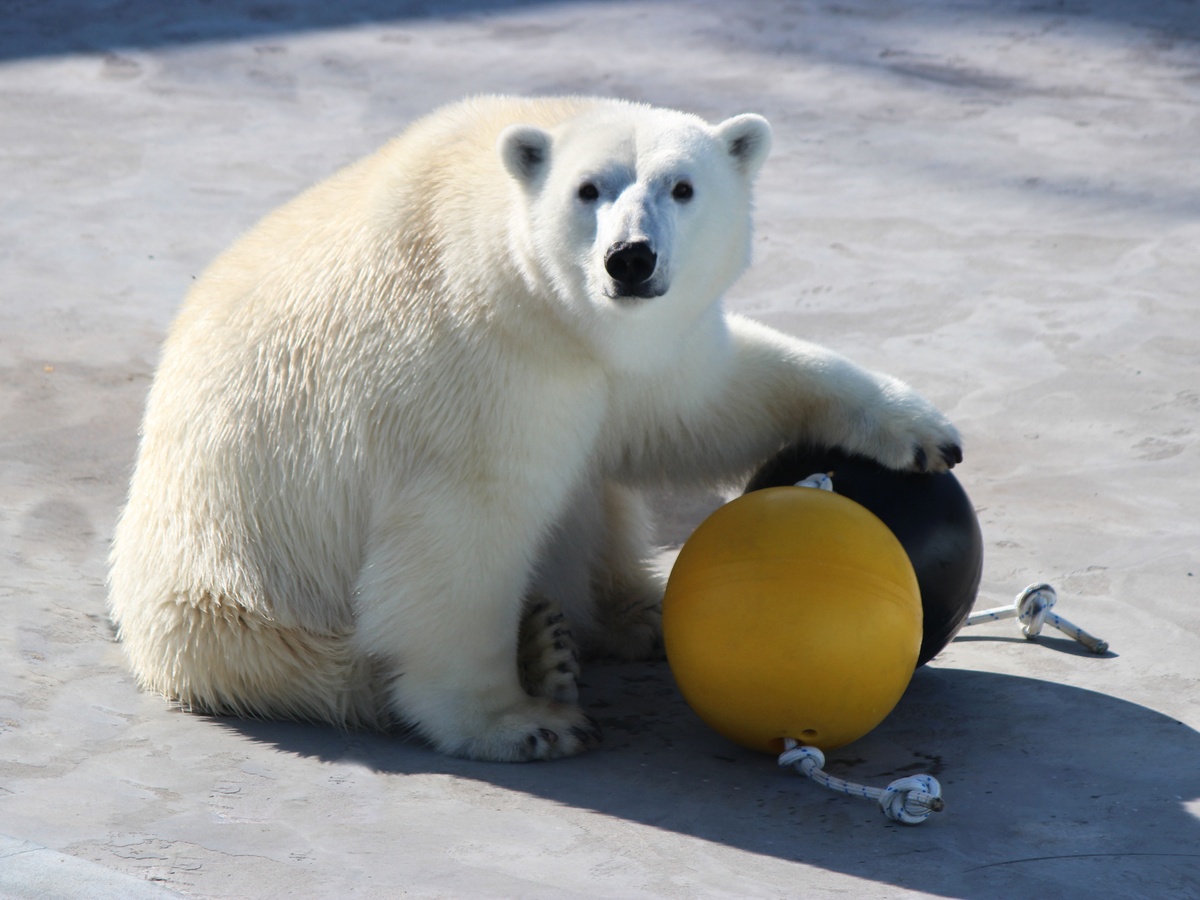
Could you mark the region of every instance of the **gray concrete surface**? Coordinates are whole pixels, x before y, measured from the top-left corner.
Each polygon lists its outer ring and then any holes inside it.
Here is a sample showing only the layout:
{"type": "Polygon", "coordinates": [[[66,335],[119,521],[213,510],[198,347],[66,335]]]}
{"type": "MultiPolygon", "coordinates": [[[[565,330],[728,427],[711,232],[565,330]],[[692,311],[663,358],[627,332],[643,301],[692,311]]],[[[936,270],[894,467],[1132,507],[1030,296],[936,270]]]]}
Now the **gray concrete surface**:
{"type": "MultiPolygon", "coordinates": [[[[1200,897],[1200,224],[1200,5],[1182,0],[723,2],[296,3],[48,0],[0,5],[0,834],[0,892],[13,896],[410,897],[1148,897],[1200,897]],[[730,305],[913,381],[952,413],[968,439],[960,477],[980,511],[988,551],[980,606],[1002,603],[1031,580],[1056,584],[1062,613],[1112,642],[1112,653],[1094,658],[1061,637],[1026,643],[1010,622],[974,628],[916,676],[903,702],[877,731],[832,756],[830,770],[879,785],[904,772],[931,770],[943,781],[948,810],[916,829],[889,823],[869,804],[832,795],[709,732],[681,702],[665,665],[604,665],[586,673],[585,699],[608,733],[604,749],[570,761],[514,767],[449,760],[389,736],[182,715],[134,689],[104,615],[104,556],[134,454],[139,415],[162,335],[192,276],[259,215],[440,103],[481,91],[612,93],[718,117],[753,109],[773,120],[777,147],[761,178],[755,267],[734,291],[730,305]]],[[[712,498],[663,497],[663,541],[678,544],[712,498]]]]}

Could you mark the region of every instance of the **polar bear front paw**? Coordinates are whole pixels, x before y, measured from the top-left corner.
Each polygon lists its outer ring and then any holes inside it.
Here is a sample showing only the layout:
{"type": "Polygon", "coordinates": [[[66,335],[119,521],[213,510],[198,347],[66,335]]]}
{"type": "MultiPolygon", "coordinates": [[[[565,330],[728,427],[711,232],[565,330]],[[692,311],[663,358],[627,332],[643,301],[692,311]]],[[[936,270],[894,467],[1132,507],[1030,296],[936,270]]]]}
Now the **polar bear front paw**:
{"type": "Polygon", "coordinates": [[[602,734],[599,724],[576,706],[530,697],[527,701],[498,715],[490,726],[477,735],[448,750],[454,755],[487,761],[512,762],[547,760],[575,755],[601,744],[602,734]]]}
{"type": "Polygon", "coordinates": [[[963,460],[962,441],[957,430],[939,410],[905,384],[893,379],[886,379],[879,408],[864,410],[867,436],[859,451],[892,469],[922,472],[945,472],[963,460]]]}
{"type": "Polygon", "coordinates": [[[940,445],[937,449],[937,458],[931,463],[926,449],[920,445],[916,448],[913,467],[919,471],[942,471],[952,468],[963,460],[963,453],[961,447],[957,442],[952,444],[940,445]]]}
{"type": "Polygon", "coordinates": [[[536,597],[531,600],[522,620],[518,642],[518,670],[523,688],[532,696],[543,697],[562,703],[574,703],[578,702],[579,655],[569,624],[555,602],[536,597]]]}

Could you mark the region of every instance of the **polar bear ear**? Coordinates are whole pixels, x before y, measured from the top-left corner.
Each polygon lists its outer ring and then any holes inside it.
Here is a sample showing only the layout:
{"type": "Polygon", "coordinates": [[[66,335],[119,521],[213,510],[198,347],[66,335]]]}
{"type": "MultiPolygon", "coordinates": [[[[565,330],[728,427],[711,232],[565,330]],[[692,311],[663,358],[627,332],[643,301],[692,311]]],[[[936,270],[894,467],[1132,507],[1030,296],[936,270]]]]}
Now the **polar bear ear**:
{"type": "Polygon", "coordinates": [[[759,169],[769,153],[771,145],[771,127],[764,117],[753,114],[743,114],[726,120],[718,125],[715,130],[719,140],[723,142],[738,169],[747,176],[753,176],[759,169]]]}
{"type": "Polygon", "coordinates": [[[519,124],[507,127],[498,138],[497,149],[505,167],[513,177],[524,184],[533,184],[545,171],[548,164],[551,140],[550,135],[541,129],[528,125],[519,124]]]}

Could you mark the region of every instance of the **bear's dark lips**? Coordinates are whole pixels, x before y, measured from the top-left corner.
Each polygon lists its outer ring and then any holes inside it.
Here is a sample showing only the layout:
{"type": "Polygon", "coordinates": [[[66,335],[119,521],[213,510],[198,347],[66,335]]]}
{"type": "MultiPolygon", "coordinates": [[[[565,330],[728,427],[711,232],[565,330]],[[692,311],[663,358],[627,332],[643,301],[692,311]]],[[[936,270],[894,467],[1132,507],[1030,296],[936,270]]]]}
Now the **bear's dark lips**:
{"type": "Polygon", "coordinates": [[[618,288],[613,285],[606,286],[604,293],[607,298],[623,305],[636,305],[639,301],[652,299],[660,297],[666,293],[667,288],[646,284],[633,288],[618,288]]]}

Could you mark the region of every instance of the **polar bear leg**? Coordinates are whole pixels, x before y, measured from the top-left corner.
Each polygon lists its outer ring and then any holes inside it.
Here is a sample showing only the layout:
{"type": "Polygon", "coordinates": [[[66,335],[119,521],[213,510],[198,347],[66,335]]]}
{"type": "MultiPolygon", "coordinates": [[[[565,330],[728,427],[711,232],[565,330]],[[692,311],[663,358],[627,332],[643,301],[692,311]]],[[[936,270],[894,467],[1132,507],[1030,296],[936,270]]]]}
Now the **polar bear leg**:
{"type": "MultiPolygon", "coordinates": [[[[569,697],[575,684],[573,676],[551,686],[545,678],[538,687],[555,689],[568,703],[545,696],[531,697],[521,685],[517,662],[517,616],[487,615],[477,606],[467,615],[459,615],[468,605],[447,601],[437,623],[409,620],[408,627],[412,640],[399,642],[397,674],[389,687],[392,708],[398,717],[412,724],[439,749],[455,756],[494,761],[517,761],[554,758],[577,754],[600,742],[599,727],[569,697]]],[[[513,597],[513,607],[519,610],[519,601],[513,597]]]]}
{"type": "Polygon", "coordinates": [[[475,509],[471,517],[418,516],[424,525],[417,536],[409,529],[375,534],[359,585],[355,643],[359,652],[386,663],[393,676],[386,688],[393,717],[411,725],[441,751],[468,758],[499,761],[546,759],[576,754],[600,742],[599,728],[577,705],[543,697],[531,697],[522,687],[518,673],[517,650],[528,556],[513,538],[514,529],[489,532],[487,523],[504,520],[475,509]],[[446,555],[445,547],[472,548],[464,559],[446,555]]]}
{"type": "Polygon", "coordinates": [[[773,431],[789,442],[806,440],[821,446],[835,446],[872,458],[890,469],[943,472],[962,460],[962,441],[957,430],[938,409],[907,385],[889,376],[866,370],[826,348],[791,338],[750,320],[731,316],[728,321],[735,351],[723,407],[714,407],[714,426],[718,420],[731,432],[726,439],[732,444],[737,433],[754,436],[773,431]]]}
{"type": "Polygon", "coordinates": [[[865,369],[823,347],[798,340],[753,321],[730,314],[713,327],[701,349],[661,379],[651,412],[628,400],[623,411],[626,429],[647,437],[626,442],[621,477],[640,480],[665,476],[678,483],[720,483],[744,476],[785,445],[799,442],[838,448],[872,458],[889,469],[943,472],[962,460],[962,443],[958,431],[939,410],[908,386],[888,376],[865,369]]]}
{"type": "Polygon", "coordinates": [[[631,660],[660,658],[662,654],[662,592],[666,585],[665,579],[649,560],[653,552],[649,515],[640,493],[610,481],[595,486],[594,513],[586,524],[576,520],[571,542],[590,545],[588,557],[581,563],[581,576],[586,579],[586,603],[564,601],[564,609],[569,616],[584,655],[631,660]]]}
{"type": "Polygon", "coordinates": [[[666,577],[652,564],[651,520],[645,502],[637,491],[608,481],[603,490],[604,538],[600,554],[592,566],[591,585],[594,606],[593,627],[587,635],[586,648],[590,653],[632,660],[661,658],[663,654],[661,609],[666,577]]]}
{"type": "Polygon", "coordinates": [[[533,594],[555,600],[565,615],[582,656],[645,659],[661,657],[661,601],[666,579],[648,562],[653,552],[649,514],[639,492],[596,476],[577,489],[541,555],[533,594]]]}

